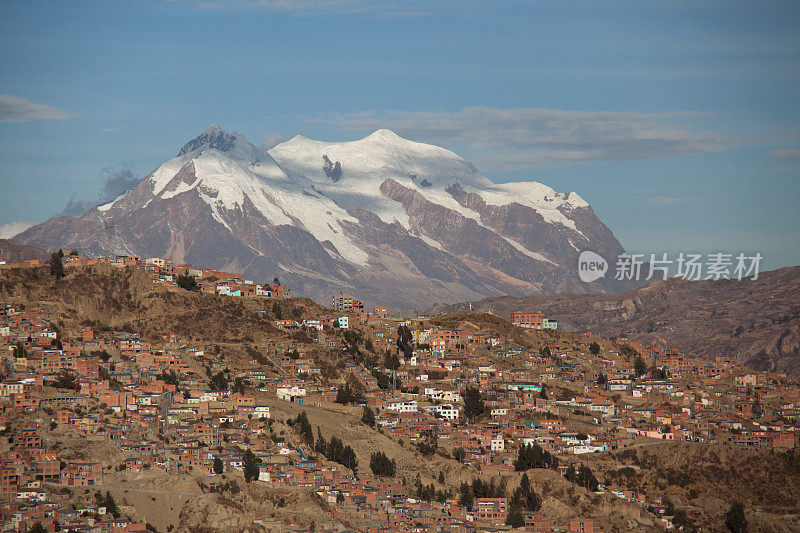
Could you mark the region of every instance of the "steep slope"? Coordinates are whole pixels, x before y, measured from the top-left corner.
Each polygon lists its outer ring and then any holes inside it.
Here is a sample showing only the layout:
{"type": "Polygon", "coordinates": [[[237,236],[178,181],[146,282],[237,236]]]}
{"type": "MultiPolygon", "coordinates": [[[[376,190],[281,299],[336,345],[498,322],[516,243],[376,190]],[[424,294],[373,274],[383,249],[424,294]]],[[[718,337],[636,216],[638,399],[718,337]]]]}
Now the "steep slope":
{"type": "Polygon", "coordinates": [[[187,262],[240,272],[257,280],[277,276],[294,287],[297,293],[326,301],[341,289],[363,295],[369,303],[406,307],[508,294],[517,296],[543,292],[607,292],[633,288],[610,279],[588,284],[579,283],[575,268],[579,251],[588,248],[611,258],[624,249],[583,200],[574,193],[562,194],[536,182],[494,185],[471,164],[446,149],[402,139],[389,130],[380,130],[359,141],[329,143],[296,137],[268,151],[254,146],[237,132],[229,134],[214,124],[182,147],[177,156],[165,162],[129,192],[78,217],[61,217],[36,226],[17,236],[18,242],[55,247],[74,247],[93,255],[131,255],[167,257],[177,264],[187,262]]]}
{"type": "MultiPolygon", "coordinates": [[[[655,345],[673,348],[692,356],[702,357],[729,356],[758,370],[781,371],[800,376],[800,266],[760,273],[758,279],[703,281],[690,282],[678,279],[669,279],[620,295],[533,295],[522,298],[505,297],[485,299],[472,304],[472,308],[487,310],[505,316],[516,311],[537,311],[558,322],[560,328],[575,332],[590,331],[604,336],[627,335],[655,345]]],[[[465,304],[435,306],[432,313],[449,312],[470,308],[465,304]]]]}

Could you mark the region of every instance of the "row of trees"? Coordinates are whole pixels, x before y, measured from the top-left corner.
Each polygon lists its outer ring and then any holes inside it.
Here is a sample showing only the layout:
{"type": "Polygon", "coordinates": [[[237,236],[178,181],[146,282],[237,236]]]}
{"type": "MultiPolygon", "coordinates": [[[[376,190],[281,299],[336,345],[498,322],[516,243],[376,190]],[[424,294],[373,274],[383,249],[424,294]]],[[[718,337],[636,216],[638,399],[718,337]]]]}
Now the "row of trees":
{"type": "Polygon", "coordinates": [[[363,391],[358,388],[353,386],[348,381],[342,386],[338,386],[335,402],[344,405],[351,403],[362,403],[365,399],[363,391]]]}
{"type": "Polygon", "coordinates": [[[599,483],[591,468],[583,464],[582,463],[576,471],[575,466],[571,464],[568,468],[565,474],[565,478],[569,481],[585,488],[591,491],[598,491],[599,483]]]}
{"type": "Polygon", "coordinates": [[[358,465],[358,461],[355,453],[349,444],[345,446],[341,439],[336,436],[331,437],[330,442],[325,440],[318,428],[318,437],[314,448],[316,452],[321,454],[328,459],[336,462],[354,471],[358,465]]]}
{"type": "Polygon", "coordinates": [[[506,493],[506,479],[502,478],[499,484],[495,484],[494,478],[488,483],[478,478],[474,478],[471,484],[463,482],[459,489],[459,499],[457,503],[471,511],[474,510],[475,502],[476,498],[498,498],[505,497],[506,493]]]}
{"type": "Polygon", "coordinates": [[[328,459],[343,465],[352,470],[357,469],[358,461],[354,451],[349,445],[345,445],[340,438],[333,436],[330,441],[325,440],[318,426],[317,433],[317,438],[315,443],[312,427],[305,411],[303,411],[294,419],[290,419],[289,423],[302,438],[305,443],[314,449],[314,451],[322,455],[328,459]]]}
{"type": "Polygon", "coordinates": [[[517,459],[514,462],[514,467],[516,471],[524,471],[533,468],[543,468],[556,469],[559,463],[558,458],[547,451],[537,444],[534,443],[520,446],[517,459]]]}
{"type": "Polygon", "coordinates": [[[524,512],[534,512],[540,509],[542,500],[539,494],[532,489],[527,473],[525,473],[522,478],[519,486],[515,490],[509,503],[509,509],[506,520],[506,524],[515,527],[520,527],[524,526],[524,512]]]}
{"type": "MultiPolygon", "coordinates": [[[[418,473],[415,483],[415,488],[414,495],[419,499],[426,501],[432,501],[434,500],[442,503],[453,496],[452,489],[443,490],[441,489],[437,490],[433,483],[426,485],[422,483],[421,478],[418,473]]],[[[443,474],[444,473],[440,472],[439,483],[444,483],[443,474]]]]}

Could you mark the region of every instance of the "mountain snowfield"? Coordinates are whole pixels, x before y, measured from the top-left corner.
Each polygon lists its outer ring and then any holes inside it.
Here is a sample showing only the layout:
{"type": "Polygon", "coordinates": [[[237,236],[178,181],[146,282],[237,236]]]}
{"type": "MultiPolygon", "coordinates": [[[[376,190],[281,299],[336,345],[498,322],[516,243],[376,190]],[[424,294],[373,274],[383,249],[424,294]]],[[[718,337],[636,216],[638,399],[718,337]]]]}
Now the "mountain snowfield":
{"type": "Polygon", "coordinates": [[[611,257],[622,251],[622,246],[577,193],[560,193],[538,182],[492,183],[472,164],[444,148],[406,140],[388,130],[379,130],[361,140],[346,142],[320,142],[299,135],[269,150],[253,146],[245,137],[213,125],[182,147],[178,155],[160,166],[133,189],[77,218],[61,217],[33,227],[17,237],[20,242],[56,247],[75,247],[93,255],[130,254],[171,258],[176,265],[186,262],[244,273],[248,278],[263,280],[278,276],[297,293],[326,301],[338,291],[354,292],[368,302],[406,308],[504,294],[520,295],[542,292],[607,292],[631,288],[609,280],[583,285],[576,276],[577,254],[587,248],[611,257]]]}

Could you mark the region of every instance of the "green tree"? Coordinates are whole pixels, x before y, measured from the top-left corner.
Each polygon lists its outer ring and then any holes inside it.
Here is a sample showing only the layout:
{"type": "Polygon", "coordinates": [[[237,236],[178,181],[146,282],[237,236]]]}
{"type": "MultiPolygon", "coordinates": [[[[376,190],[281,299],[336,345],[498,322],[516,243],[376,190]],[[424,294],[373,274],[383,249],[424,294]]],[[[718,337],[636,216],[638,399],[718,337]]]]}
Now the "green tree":
{"type": "Polygon", "coordinates": [[[15,346],[13,348],[13,357],[18,358],[23,358],[27,356],[27,351],[23,344],[19,342],[17,342],[15,346]]]}
{"type": "Polygon", "coordinates": [[[541,497],[535,492],[531,486],[527,473],[525,473],[520,483],[519,489],[520,493],[523,498],[522,502],[526,510],[534,512],[539,510],[541,506],[541,497]]]}
{"type": "Polygon", "coordinates": [[[598,491],[599,483],[592,471],[591,468],[585,465],[581,464],[577,472],[577,478],[575,482],[579,485],[591,491],[598,491]]]}
{"type": "Polygon", "coordinates": [[[250,483],[253,480],[259,479],[258,478],[260,470],[257,459],[255,455],[249,447],[243,455],[243,465],[244,475],[246,483],[250,483]]]}
{"type": "MultiPolygon", "coordinates": [[[[689,529],[690,525],[690,522],[684,510],[675,510],[673,515],[672,522],[675,527],[689,529]]],[[[670,515],[666,511],[665,514],[670,515]]]]}
{"type": "Polygon", "coordinates": [[[184,289],[190,291],[194,292],[199,291],[200,287],[195,277],[185,274],[179,274],[176,279],[176,282],[179,287],[184,289]]]}
{"type": "Polygon", "coordinates": [[[506,519],[505,524],[513,527],[517,528],[521,527],[525,525],[524,517],[519,507],[512,506],[509,511],[506,519]]]}
{"type": "Polygon", "coordinates": [[[647,371],[647,367],[646,363],[643,358],[638,354],[634,361],[634,368],[635,374],[637,378],[643,375],[647,371]]]}
{"type": "Polygon", "coordinates": [[[352,391],[348,382],[341,386],[337,386],[337,394],[334,402],[344,405],[349,404],[352,400],[352,391]]]}
{"type": "Polygon", "coordinates": [[[401,350],[407,358],[411,356],[413,351],[413,338],[411,330],[408,326],[400,325],[397,330],[397,339],[396,344],[399,350],[401,350]]]}
{"type": "Polygon", "coordinates": [[[552,356],[551,351],[549,347],[544,347],[544,348],[540,350],[540,355],[547,357],[551,357],[552,356]]]}
{"type": "Polygon", "coordinates": [[[601,386],[602,387],[606,385],[607,385],[608,381],[607,375],[602,373],[598,377],[597,381],[597,385],[601,386]]]}
{"type": "Polygon", "coordinates": [[[343,465],[352,470],[357,469],[358,461],[354,451],[349,445],[345,446],[342,441],[336,436],[332,436],[330,441],[326,444],[320,433],[315,450],[322,454],[328,459],[343,465]]]}
{"type": "Polygon", "coordinates": [[[276,300],[273,304],[272,309],[272,313],[278,321],[282,319],[282,313],[281,308],[277,301],[276,300]]]}
{"type": "Polygon", "coordinates": [[[567,480],[573,483],[575,483],[577,479],[577,472],[575,468],[574,464],[570,464],[567,469],[564,476],[567,480]]]}
{"type": "Polygon", "coordinates": [[[592,355],[598,355],[600,351],[600,346],[597,342],[593,342],[589,344],[589,350],[592,355]]]}
{"type": "Polygon", "coordinates": [[[484,412],[485,406],[480,390],[476,387],[466,386],[464,393],[464,409],[465,415],[469,420],[473,420],[477,416],[484,412]]]}
{"type": "Polygon", "coordinates": [[[174,370],[170,370],[168,371],[164,370],[161,374],[157,374],[156,378],[162,381],[166,384],[171,385],[179,385],[179,378],[174,370]]]}
{"type": "Polygon", "coordinates": [[[465,449],[462,447],[460,447],[453,450],[453,458],[459,462],[459,463],[463,463],[464,459],[465,459],[466,455],[465,449]]]}
{"type": "Polygon", "coordinates": [[[327,448],[327,443],[324,437],[321,433],[319,426],[318,428],[318,433],[316,442],[314,448],[316,452],[326,456],[327,448]]]}
{"type": "Polygon", "coordinates": [[[223,462],[219,457],[215,457],[213,465],[213,469],[215,474],[222,474],[224,471],[224,466],[223,462]]]}
{"type": "Polygon", "coordinates": [[[228,380],[225,375],[223,371],[219,371],[219,372],[211,377],[209,384],[212,390],[228,390],[228,380]]]}
{"type": "Polygon", "coordinates": [[[387,349],[384,355],[384,367],[390,370],[396,370],[399,368],[400,364],[399,358],[397,354],[393,354],[387,349]]]}
{"type": "Polygon", "coordinates": [[[558,458],[554,456],[537,444],[533,443],[529,445],[523,445],[519,448],[518,457],[514,462],[515,471],[524,471],[533,468],[556,468],[558,465],[558,458]]]}
{"type": "Polygon", "coordinates": [[[37,521],[30,527],[26,529],[27,533],[47,533],[47,529],[44,527],[42,523],[37,521]]]}
{"type": "Polygon", "coordinates": [[[50,273],[54,276],[59,279],[63,278],[65,276],[63,264],[62,259],[64,255],[63,250],[59,249],[60,250],[52,252],[51,257],[49,262],[50,266],[50,273]]]}
{"type": "Polygon", "coordinates": [[[294,425],[295,429],[299,432],[305,442],[310,445],[314,445],[314,439],[313,430],[307,416],[306,412],[303,411],[296,417],[294,425]]]}
{"type": "Polygon", "coordinates": [[[509,503],[509,510],[506,521],[506,524],[516,527],[521,527],[524,523],[524,512],[528,511],[533,512],[538,511],[541,506],[541,498],[532,488],[526,472],[522,478],[518,487],[513,493],[509,503]]]}
{"type": "Polygon", "coordinates": [[[60,372],[57,379],[54,381],[53,386],[57,388],[72,389],[77,391],[80,390],[80,382],[79,384],[78,374],[68,369],[64,368],[60,372]]]}
{"type": "Polygon", "coordinates": [[[370,468],[375,476],[393,477],[396,472],[396,463],[394,459],[390,460],[384,452],[376,452],[370,455],[370,468]]]}
{"type": "Polygon", "coordinates": [[[373,410],[369,406],[365,406],[361,419],[362,423],[371,427],[375,427],[375,416],[373,410]]]}
{"type": "Polygon", "coordinates": [[[105,496],[104,503],[107,513],[112,515],[115,518],[119,518],[121,514],[117,505],[112,495],[107,491],[105,496]]]}
{"type": "Polygon", "coordinates": [[[742,502],[737,501],[732,504],[726,515],[725,524],[731,533],[746,533],[747,529],[747,522],[742,502]]]}
{"type": "Polygon", "coordinates": [[[459,491],[459,497],[458,504],[463,507],[472,512],[474,506],[475,500],[475,496],[472,487],[466,482],[462,482],[459,491]]]}
{"type": "Polygon", "coordinates": [[[429,430],[421,432],[421,439],[416,443],[417,449],[421,454],[427,457],[433,455],[438,448],[438,438],[436,434],[429,430]]]}
{"type": "Polygon", "coordinates": [[[361,403],[364,399],[363,391],[355,389],[349,382],[347,382],[342,386],[337,387],[337,394],[335,402],[344,405],[351,403],[361,403]]]}

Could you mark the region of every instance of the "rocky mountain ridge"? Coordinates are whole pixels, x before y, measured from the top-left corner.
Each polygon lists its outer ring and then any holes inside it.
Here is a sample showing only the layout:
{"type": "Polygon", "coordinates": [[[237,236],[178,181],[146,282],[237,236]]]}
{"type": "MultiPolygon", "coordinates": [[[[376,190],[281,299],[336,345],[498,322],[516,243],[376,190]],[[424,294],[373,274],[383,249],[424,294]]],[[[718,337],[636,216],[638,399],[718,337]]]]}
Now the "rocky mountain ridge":
{"type": "Polygon", "coordinates": [[[77,248],[91,255],[133,255],[170,258],[175,264],[190,263],[241,273],[257,281],[278,276],[298,294],[326,302],[339,291],[352,292],[370,303],[398,308],[427,307],[432,301],[451,302],[490,296],[561,292],[616,292],[636,286],[606,278],[591,284],[580,283],[576,269],[579,251],[590,249],[611,260],[624,249],[586,202],[574,193],[559,193],[537,182],[494,184],[466,160],[443,148],[406,140],[387,130],[379,130],[361,140],[339,143],[321,142],[298,136],[269,150],[255,146],[238,133],[229,134],[215,124],[181,147],[177,156],[163,163],[131,191],[78,217],[60,217],[31,228],[16,237],[18,242],[54,248],[77,248]]]}

